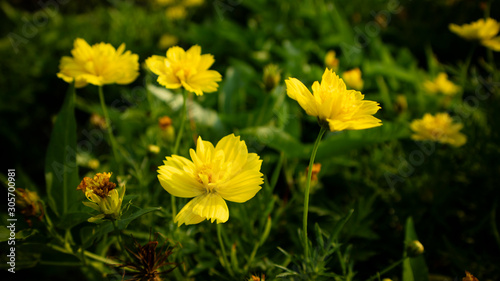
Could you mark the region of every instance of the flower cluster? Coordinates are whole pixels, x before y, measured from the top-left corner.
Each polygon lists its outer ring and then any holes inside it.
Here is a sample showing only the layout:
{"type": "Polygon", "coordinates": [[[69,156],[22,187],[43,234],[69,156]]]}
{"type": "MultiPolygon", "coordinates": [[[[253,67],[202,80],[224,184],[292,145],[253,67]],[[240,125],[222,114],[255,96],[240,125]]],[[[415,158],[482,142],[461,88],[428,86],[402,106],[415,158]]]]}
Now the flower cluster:
{"type": "Polygon", "coordinates": [[[59,64],[60,72],[56,75],[60,78],[69,83],[75,82],[75,87],[85,87],[88,83],[99,86],[115,83],[120,84],[128,84],[134,81],[139,75],[138,71],[139,67],[138,59],[138,55],[133,54],[129,51],[125,51],[125,44],[121,44],[117,50],[112,45],[105,43],[100,43],[90,46],[84,39],[78,38],[74,42],[74,49],[71,51],[72,57],[63,56],[59,64]]]}
{"type": "Polygon", "coordinates": [[[466,143],[466,136],[459,132],[464,125],[460,123],[454,123],[451,117],[446,113],[439,113],[434,116],[428,113],[421,119],[414,120],[410,125],[411,128],[414,132],[412,139],[420,141],[427,140],[443,143],[447,143],[453,146],[458,147],[466,143]]]}
{"type": "Polygon", "coordinates": [[[326,69],[323,75],[321,83],[316,81],[312,86],[313,94],[296,78],[290,78],[285,81],[287,86],[287,93],[289,97],[297,101],[301,107],[305,110],[308,115],[317,117],[322,126],[328,126],[331,131],[354,130],[358,130],[376,127],[382,125],[381,121],[373,116],[380,108],[379,103],[372,101],[364,100],[364,95],[358,91],[352,90],[347,90],[344,81],[336,75],[333,71],[326,69]]]}
{"type": "Polygon", "coordinates": [[[495,20],[496,19],[489,18],[485,19],[480,19],[476,21],[469,24],[465,24],[460,26],[455,24],[450,24],[449,27],[450,30],[466,40],[476,40],[480,41],[482,45],[495,51],[500,51],[500,36],[496,36],[500,30],[500,23],[495,20]]]}
{"type": "Polygon", "coordinates": [[[170,89],[175,89],[183,87],[187,90],[194,93],[200,97],[205,92],[207,93],[216,91],[218,87],[217,81],[221,81],[221,76],[217,71],[209,70],[210,66],[214,63],[214,59],[212,55],[208,54],[201,55],[201,47],[196,45],[186,51],[178,46],[174,46],[167,50],[166,57],[159,56],[155,55],[147,59],[146,63],[149,69],[154,73],[158,75],[158,83],[170,89]]]}
{"type": "Polygon", "coordinates": [[[125,187],[122,187],[120,193],[117,191],[115,183],[109,181],[112,173],[97,173],[93,178],[85,177],[79,185],[77,189],[82,191],[90,202],[83,202],[83,204],[101,213],[87,220],[90,222],[94,222],[105,218],[110,219],[118,219],[120,215],[121,207],[125,191],[125,187]]]}
{"type": "Polygon", "coordinates": [[[187,203],[177,215],[174,220],[179,226],[183,224],[196,224],[208,219],[212,222],[223,223],[229,219],[229,212],[225,200],[241,203],[250,200],[261,188],[263,181],[263,175],[260,171],[262,161],[257,154],[248,152],[245,142],[232,134],[221,139],[215,147],[209,142],[198,138],[196,150],[190,149],[191,160],[175,155],[166,158],[163,165],[158,168],[158,178],[163,188],[173,196],[193,199],[187,203]]]}
{"type": "Polygon", "coordinates": [[[450,96],[457,94],[461,89],[460,87],[451,82],[448,78],[447,74],[443,72],[442,72],[438,74],[438,76],[432,81],[425,81],[423,85],[426,91],[433,94],[437,93],[441,93],[445,95],[450,96]]]}

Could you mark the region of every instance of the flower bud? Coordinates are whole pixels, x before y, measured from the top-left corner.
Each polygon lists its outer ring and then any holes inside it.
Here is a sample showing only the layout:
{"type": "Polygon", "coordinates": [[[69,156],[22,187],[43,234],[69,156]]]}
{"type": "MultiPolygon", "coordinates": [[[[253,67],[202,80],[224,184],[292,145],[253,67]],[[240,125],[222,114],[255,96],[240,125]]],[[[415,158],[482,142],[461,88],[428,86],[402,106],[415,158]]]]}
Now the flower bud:
{"type": "Polygon", "coordinates": [[[336,57],[336,52],[332,50],[329,50],[325,56],[324,62],[326,66],[327,67],[332,69],[335,71],[339,70],[338,69],[339,61],[336,57]]]}
{"type": "Polygon", "coordinates": [[[407,244],[406,250],[409,257],[416,257],[424,253],[424,247],[418,240],[414,240],[407,244]]]}
{"type": "Polygon", "coordinates": [[[281,79],[281,71],[276,64],[269,64],[264,67],[263,74],[263,78],[264,88],[266,92],[269,92],[273,90],[279,83],[281,79]]]}
{"type": "Polygon", "coordinates": [[[161,130],[160,135],[163,140],[168,142],[170,143],[174,141],[175,137],[175,130],[173,126],[172,127],[172,122],[171,118],[167,116],[163,116],[158,119],[158,125],[161,130]]]}

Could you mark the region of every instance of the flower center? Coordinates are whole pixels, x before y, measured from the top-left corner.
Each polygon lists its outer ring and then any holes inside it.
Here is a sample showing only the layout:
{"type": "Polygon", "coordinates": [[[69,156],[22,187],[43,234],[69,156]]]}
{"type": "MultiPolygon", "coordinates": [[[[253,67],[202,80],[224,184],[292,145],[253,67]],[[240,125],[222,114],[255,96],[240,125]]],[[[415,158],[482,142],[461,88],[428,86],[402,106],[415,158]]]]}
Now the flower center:
{"type": "Polygon", "coordinates": [[[212,163],[207,163],[200,167],[198,169],[195,173],[195,177],[198,182],[202,183],[208,192],[214,192],[218,184],[225,180],[225,176],[229,169],[223,167],[224,165],[218,161],[216,161],[212,163]]]}

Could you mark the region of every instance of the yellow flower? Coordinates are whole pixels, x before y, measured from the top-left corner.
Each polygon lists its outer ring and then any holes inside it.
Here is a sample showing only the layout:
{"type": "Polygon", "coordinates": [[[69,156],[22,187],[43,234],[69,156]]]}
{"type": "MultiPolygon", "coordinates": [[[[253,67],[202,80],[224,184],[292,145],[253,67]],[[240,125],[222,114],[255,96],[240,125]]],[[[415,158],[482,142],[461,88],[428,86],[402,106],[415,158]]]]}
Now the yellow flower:
{"type": "Polygon", "coordinates": [[[482,40],[481,43],[484,46],[494,51],[499,52],[500,52],[500,36],[498,36],[491,39],[482,40]]]}
{"type": "Polygon", "coordinates": [[[342,73],[342,77],[347,85],[357,90],[362,90],[364,83],[361,77],[361,72],[359,68],[355,68],[353,69],[342,73]]]}
{"type": "Polygon", "coordinates": [[[338,68],[339,61],[336,57],[336,52],[332,50],[331,50],[329,51],[328,51],[325,57],[324,62],[327,67],[336,71],[338,68]]]}
{"type": "Polygon", "coordinates": [[[460,26],[455,24],[450,24],[449,29],[454,33],[465,39],[470,40],[481,40],[490,39],[494,37],[498,33],[500,29],[500,24],[495,20],[491,18],[485,19],[480,19],[476,21],[469,24],[465,24],[460,26]]]}
{"type": "Polygon", "coordinates": [[[83,204],[100,212],[100,214],[89,219],[88,222],[93,222],[104,218],[113,219],[119,219],[121,207],[125,191],[125,187],[122,188],[121,193],[118,193],[115,183],[108,181],[111,176],[111,173],[97,173],[93,178],[85,177],[80,184],[77,189],[82,191],[90,202],[83,202],[83,204]]]}
{"type": "Polygon", "coordinates": [[[449,96],[454,95],[460,91],[460,87],[452,83],[448,78],[447,74],[443,72],[440,72],[434,81],[425,81],[423,85],[427,92],[434,94],[438,92],[449,96]]]}
{"type": "Polygon", "coordinates": [[[158,44],[159,48],[162,49],[166,49],[178,43],[179,40],[178,39],[176,36],[168,34],[163,34],[160,38],[158,44]]]}
{"type": "Polygon", "coordinates": [[[157,81],[162,85],[170,89],[174,89],[182,87],[191,92],[195,92],[195,94],[201,96],[205,92],[213,92],[217,90],[218,86],[217,82],[221,80],[221,75],[216,71],[212,70],[208,70],[214,62],[213,56],[209,54],[201,55],[201,47],[196,45],[185,51],[177,46],[172,47],[167,50],[166,57],[158,56],[154,55],[146,60],[146,64],[151,71],[159,76],[157,81]]]}
{"type": "Polygon", "coordinates": [[[186,17],[187,13],[186,9],[184,6],[180,5],[177,5],[167,8],[166,13],[167,18],[171,20],[176,20],[183,19],[186,17]]]}
{"type": "Polygon", "coordinates": [[[381,126],[381,121],[373,116],[380,108],[379,104],[373,101],[363,100],[364,96],[359,91],[347,90],[344,81],[337,76],[333,71],[326,69],[322,78],[321,84],[317,81],[312,85],[313,95],[297,78],[290,78],[285,81],[287,86],[287,93],[289,97],[297,101],[301,107],[305,110],[308,115],[317,117],[322,127],[328,124],[330,131],[354,130],[358,130],[381,126]]]}
{"type": "Polygon", "coordinates": [[[183,224],[196,224],[209,219],[213,222],[222,223],[226,222],[230,216],[225,200],[241,203],[253,198],[260,189],[263,182],[262,174],[260,170],[262,162],[257,154],[248,152],[246,144],[237,137],[232,134],[221,139],[215,147],[209,142],[198,138],[196,151],[191,148],[190,153],[192,161],[177,155],[165,158],[164,165],[159,167],[158,178],[163,188],[173,196],[193,199],[187,203],[177,215],[174,220],[179,226],[183,224]]]}
{"type": "Polygon", "coordinates": [[[466,136],[459,132],[463,127],[463,124],[459,123],[454,123],[451,117],[446,113],[439,113],[434,116],[428,113],[426,113],[422,119],[414,120],[410,125],[410,127],[414,132],[411,138],[418,141],[427,140],[436,141],[442,143],[447,143],[453,146],[458,147],[466,143],[466,136]]]}
{"type": "Polygon", "coordinates": [[[156,145],[152,144],[151,144],[149,145],[148,146],[148,151],[154,154],[158,154],[160,151],[160,147],[156,145]]]}
{"type": "Polygon", "coordinates": [[[85,87],[88,83],[100,86],[113,83],[122,84],[128,84],[134,81],[139,74],[139,70],[138,55],[133,54],[129,51],[125,51],[125,44],[121,44],[117,50],[111,45],[106,43],[100,43],[90,46],[84,39],[78,38],[74,41],[74,49],[71,51],[72,57],[63,56],[59,64],[60,71],[57,76],[70,84],[75,79],[75,87],[85,87]]]}

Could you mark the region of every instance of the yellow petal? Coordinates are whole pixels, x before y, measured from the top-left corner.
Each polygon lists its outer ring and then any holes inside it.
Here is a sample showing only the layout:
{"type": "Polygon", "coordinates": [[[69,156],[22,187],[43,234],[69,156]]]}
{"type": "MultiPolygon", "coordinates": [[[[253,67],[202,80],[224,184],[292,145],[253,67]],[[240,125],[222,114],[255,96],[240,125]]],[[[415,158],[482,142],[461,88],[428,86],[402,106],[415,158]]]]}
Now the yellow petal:
{"type": "Polygon", "coordinates": [[[227,221],[229,217],[229,212],[226,203],[222,197],[216,193],[208,193],[196,197],[186,204],[176,217],[174,222],[177,222],[179,226],[183,224],[195,224],[207,219],[211,220],[212,224],[216,219],[218,223],[223,223],[227,221]]]}
{"type": "Polygon", "coordinates": [[[226,200],[240,203],[245,202],[254,197],[257,192],[261,189],[261,184],[263,184],[262,173],[259,173],[262,162],[257,154],[252,153],[248,155],[248,159],[244,166],[241,169],[237,176],[219,185],[217,192],[226,200]]]}
{"type": "Polygon", "coordinates": [[[301,107],[305,110],[308,115],[313,116],[318,116],[318,110],[313,96],[309,90],[305,86],[302,82],[295,78],[290,78],[285,81],[287,88],[287,95],[291,98],[297,101],[301,107]]]}
{"type": "Polygon", "coordinates": [[[186,173],[184,169],[193,169],[193,163],[186,158],[175,155],[171,157],[167,157],[167,159],[162,166],[159,167],[158,172],[158,178],[163,188],[168,192],[174,196],[186,198],[191,198],[204,193],[205,191],[204,187],[190,174],[186,173]]]}

